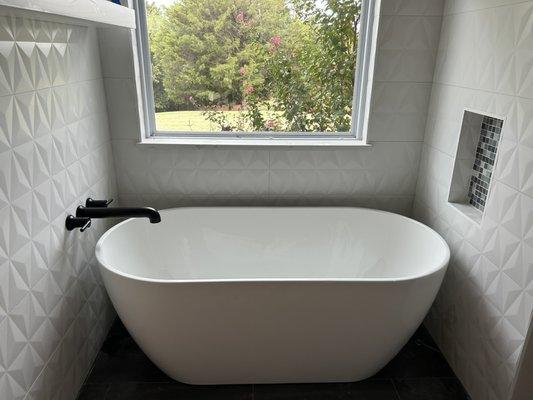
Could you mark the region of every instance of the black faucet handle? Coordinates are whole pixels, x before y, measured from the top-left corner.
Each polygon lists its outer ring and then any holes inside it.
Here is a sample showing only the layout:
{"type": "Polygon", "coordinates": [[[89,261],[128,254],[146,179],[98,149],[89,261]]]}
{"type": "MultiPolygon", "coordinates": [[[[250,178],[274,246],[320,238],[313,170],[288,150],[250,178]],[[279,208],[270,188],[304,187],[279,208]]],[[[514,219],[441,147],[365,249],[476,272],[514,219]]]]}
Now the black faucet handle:
{"type": "Polygon", "coordinates": [[[80,232],[84,232],[85,230],[91,226],[91,221],[90,217],[87,221],[87,219],[84,220],[86,220],[84,225],[80,228],[80,232]]]}
{"type": "Polygon", "coordinates": [[[106,207],[113,202],[113,199],[103,200],[96,200],[91,198],[87,198],[85,204],[86,207],[95,207],[102,208],[106,207]]]}
{"type": "Polygon", "coordinates": [[[91,219],[86,217],[76,217],[72,215],[68,215],[65,222],[65,226],[68,231],[71,231],[77,228],[80,228],[80,231],[83,232],[88,228],[91,226],[91,219]]]}

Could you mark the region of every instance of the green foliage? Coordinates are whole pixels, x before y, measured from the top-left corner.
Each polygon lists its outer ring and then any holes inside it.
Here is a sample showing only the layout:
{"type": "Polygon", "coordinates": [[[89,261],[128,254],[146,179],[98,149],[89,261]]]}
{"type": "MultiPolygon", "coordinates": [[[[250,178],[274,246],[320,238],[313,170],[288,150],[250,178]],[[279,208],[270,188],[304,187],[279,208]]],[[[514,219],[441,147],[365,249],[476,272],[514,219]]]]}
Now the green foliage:
{"type": "Polygon", "coordinates": [[[348,131],[350,126],[354,71],[357,47],[357,22],[360,10],[360,0],[324,0],[318,3],[314,0],[180,0],[164,10],[149,4],[148,13],[156,110],[201,109],[209,120],[219,126],[221,130],[278,131],[348,131]],[[222,110],[242,107],[241,118],[229,120],[222,110]]]}
{"type": "Polygon", "coordinates": [[[251,59],[255,53],[254,47],[259,43],[268,41],[270,33],[282,29],[288,23],[289,15],[282,0],[182,0],[164,10],[164,17],[160,17],[163,12],[148,12],[149,28],[156,32],[150,34],[151,38],[152,62],[156,71],[164,71],[160,79],[166,95],[176,104],[182,107],[191,107],[190,97],[194,98],[195,102],[203,106],[217,104],[241,104],[243,97],[240,70],[241,65],[257,63],[257,59],[251,59]]]}
{"type": "Polygon", "coordinates": [[[162,32],[161,25],[164,19],[163,10],[160,9],[152,4],[148,3],[147,6],[148,26],[149,40],[151,44],[150,49],[150,54],[152,61],[152,72],[155,107],[157,112],[170,110],[176,108],[175,104],[168,96],[163,84],[164,74],[164,70],[162,67],[161,53],[159,45],[159,37],[162,32]]]}

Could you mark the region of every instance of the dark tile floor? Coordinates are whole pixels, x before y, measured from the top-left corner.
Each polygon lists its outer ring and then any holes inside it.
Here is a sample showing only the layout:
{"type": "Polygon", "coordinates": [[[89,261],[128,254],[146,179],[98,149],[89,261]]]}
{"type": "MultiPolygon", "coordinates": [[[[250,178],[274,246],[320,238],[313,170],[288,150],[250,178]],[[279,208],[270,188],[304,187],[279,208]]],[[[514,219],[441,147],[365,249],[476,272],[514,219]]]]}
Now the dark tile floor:
{"type": "Polygon", "coordinates": [[[178,383],[167,376],[151,363],[135,343],[118,318],[96,359],[92,370],[77,400],[324,400],[464,400],[468,399],[460,383],[425,329],[421,327],[409,342],[395,358],[381,371],[373,377],[364,381],[352,383],[326,384],[254,385],[210,386],[194,386],[178,383]]]}

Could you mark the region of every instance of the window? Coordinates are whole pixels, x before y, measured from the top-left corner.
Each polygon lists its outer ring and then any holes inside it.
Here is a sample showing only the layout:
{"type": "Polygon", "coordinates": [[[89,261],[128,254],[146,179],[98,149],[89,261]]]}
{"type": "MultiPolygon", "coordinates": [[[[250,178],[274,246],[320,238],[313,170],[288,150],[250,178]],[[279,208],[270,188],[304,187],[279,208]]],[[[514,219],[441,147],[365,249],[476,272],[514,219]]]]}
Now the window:
{"type": "Polygon", "coordinates": [[[143,76],[144,110],[147,116],[147,136],[162,138],[183,137],[226,138],[260,137],[267,138],[340,138],[363,139],[368,112],[374,53],[373,46],[376,28],[373,17],[378,14],[373,0],[137,0],[139,51],[143,76]]]}

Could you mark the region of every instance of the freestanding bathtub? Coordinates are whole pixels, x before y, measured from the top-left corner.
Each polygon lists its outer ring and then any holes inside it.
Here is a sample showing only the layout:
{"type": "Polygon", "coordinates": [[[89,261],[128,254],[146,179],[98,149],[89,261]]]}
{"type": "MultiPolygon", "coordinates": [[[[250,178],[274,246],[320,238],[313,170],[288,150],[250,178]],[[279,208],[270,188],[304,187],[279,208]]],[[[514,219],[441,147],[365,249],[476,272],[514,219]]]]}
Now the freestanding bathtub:
{"type": "Polygon", "coordinates": [[[108,293],[122,321],[135,340],[152,361],[173,379],[191,384],[291,383],[304,382],[343,382],[360,380],[375,374],[400,350],[421,323],[437,293],[449,260],[449,247],[439,235],[425,225],[396,214],[360,208],[178,208],[161,212],[162,223],[153,225],[144,220],[132,219],[118,224],[103,235],[96,246],[96,254],[108,293]]]}

